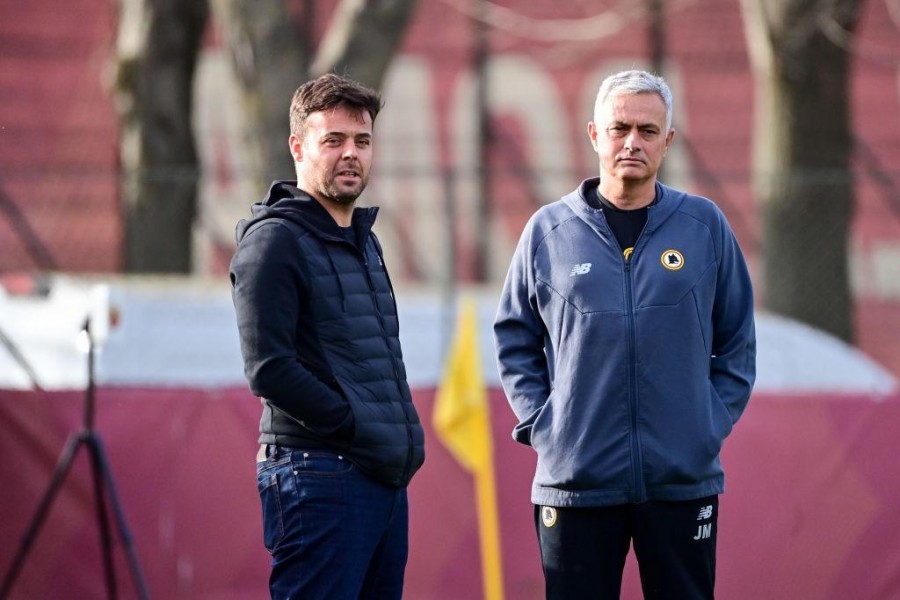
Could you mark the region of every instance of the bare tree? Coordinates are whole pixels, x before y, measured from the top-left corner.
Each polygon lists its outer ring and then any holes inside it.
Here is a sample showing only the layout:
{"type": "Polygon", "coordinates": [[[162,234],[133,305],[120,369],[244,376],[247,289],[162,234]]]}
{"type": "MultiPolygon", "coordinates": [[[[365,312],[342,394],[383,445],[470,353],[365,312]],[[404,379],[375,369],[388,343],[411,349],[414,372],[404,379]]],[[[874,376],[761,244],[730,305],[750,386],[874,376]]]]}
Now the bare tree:
{"type": "Polygon", "coordinates": [[[130,272],[188,272],[191,267],[191,231],[195,213],[198,176],[198,159],[191,126],[192,83],[202,35],[207,22],[208,8],[206,0],[120,0],[116,87],[121,127],[120,157],[123,174],[123,210],[125,226],[124,269],[130,272]]]}
{"type": "MultiPolygon", "coordinates": [[[[132,272],[187,272],[191,271],[191,237],[196,210],[199,167],[191,123],[192,85],[201,39],[209,17],[209,0],[120,0],[120,19],[117,58],[117,88],[122,129],[121,147],[125,228],[125,270],[132,272]]],[[[379,89],[416,4],[416,0],[343,0],[335,11],[317,54],[313,50],[316,0],[213,0],[213,11],[225,34],[242,89],[250,127],[245,140],[255,159],[247,168],[262,181],[294,174],[287,147],[289,103],[294,89],[310,76],[330,71],[341,72],[379,89]]]]}
{"type": "Polygon", "coordinates": [[[764,238],[762,255],[764,302],[768,309],[818,327],[850,342],[853,338],[853,306],[849,276],[848,253],[851,223],[854,207],[854,188],[851,167],[853,141],[850,120],[850,47],[862,0],[742,0],[745,25],[756,84],[757,111],[754,156],[755,190],[762,207],[764,238]]]}

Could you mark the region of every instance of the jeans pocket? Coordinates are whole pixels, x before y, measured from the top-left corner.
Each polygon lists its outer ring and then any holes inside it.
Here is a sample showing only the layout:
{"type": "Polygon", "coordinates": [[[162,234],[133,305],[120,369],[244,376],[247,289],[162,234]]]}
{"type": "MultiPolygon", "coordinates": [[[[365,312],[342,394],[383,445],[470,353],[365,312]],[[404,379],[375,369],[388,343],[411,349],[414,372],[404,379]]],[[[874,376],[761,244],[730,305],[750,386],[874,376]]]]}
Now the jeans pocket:
{"type": "Polygon", "coordinates": [[[273,469],[260,469],[258,476],[258,490],[261,503],[263,527],[263,539],[266,549],[272,554],[284,537],[284,521],[277,472],[273,469]]]}
{"type": "Polygon", "coordinates": [[[330,452],[313,451],[309,452],[295,452],[292,458],[293,467],[295,476],[300,477],[305,475],[328,476],[340,476],[349,473],[353,468],[353,464],[342,455],[330,452]]]}

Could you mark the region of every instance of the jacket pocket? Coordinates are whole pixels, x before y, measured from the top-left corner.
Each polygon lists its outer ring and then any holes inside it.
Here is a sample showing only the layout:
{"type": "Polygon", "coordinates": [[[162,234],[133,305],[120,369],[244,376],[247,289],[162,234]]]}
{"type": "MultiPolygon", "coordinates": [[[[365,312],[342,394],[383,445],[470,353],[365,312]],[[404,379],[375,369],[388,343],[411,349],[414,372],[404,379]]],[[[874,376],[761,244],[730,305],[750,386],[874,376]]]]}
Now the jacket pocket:
{"type": "Polygon", "coordinates": [[[551,390],[550,394],[542,406],[534,412],[529,421],[519,425],[524,431],[527,431],[527,443],[537,450],[547,441],[550,434],[546,431],[552,427],[553,411],[552,400],[555,392],[551,390]]]}

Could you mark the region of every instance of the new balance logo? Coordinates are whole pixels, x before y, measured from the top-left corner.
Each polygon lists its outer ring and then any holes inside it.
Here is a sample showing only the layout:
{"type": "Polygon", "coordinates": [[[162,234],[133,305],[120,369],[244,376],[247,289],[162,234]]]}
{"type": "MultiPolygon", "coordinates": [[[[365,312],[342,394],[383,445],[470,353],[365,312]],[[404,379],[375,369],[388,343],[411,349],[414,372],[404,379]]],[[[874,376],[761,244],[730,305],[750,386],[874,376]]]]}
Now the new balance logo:
{"type": "Polygon", "coordinates": [[[582,263],[580,264],[575,264],[572,268],[570,272],[570,277],[573,277],[577,275],[583,275],[589,272],[593,263],[582,263]]]}
{"type": "MultiPolygon", "coordinates": [[[[712,534],[712,523],[698,525],[697,533],[693,538],[694,541],[710,538],[712,534]]],[[[702,521],[710,519],[713,513],[713,505],[706,505],[701,508],[698,515],[697,520],[702,521]]]]}

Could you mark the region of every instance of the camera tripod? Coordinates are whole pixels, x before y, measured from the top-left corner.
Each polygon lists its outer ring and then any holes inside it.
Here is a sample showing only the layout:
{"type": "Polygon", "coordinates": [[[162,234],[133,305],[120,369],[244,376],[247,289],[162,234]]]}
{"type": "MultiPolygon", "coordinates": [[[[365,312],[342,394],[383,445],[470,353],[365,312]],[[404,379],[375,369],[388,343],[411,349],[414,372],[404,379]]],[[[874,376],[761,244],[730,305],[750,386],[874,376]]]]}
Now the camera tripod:
{"type": "Polygon", "coordinates": [[[107,495],[112,508],[121,541],[126,553],[131,573],[138,596],[143,600],[148,600],[149,596],[132,543],[131,538],[100,437],[94,429],[95,382],[94,377],[94,340],[91,334],[89,317],[82,329],[82,334],[86,337],[88,381],[85,395],[83,429],[79,432],[71,435],[65,445],[51,479],[49,486],[41,500],[35,515],[23,535],[20,546],[9,569],[5,574],[0,589],[0,600],[5,600],[11,592],[12,587],[60,489],[79,449],[84,446],[89,453],[96,508],[96,514],[101,540],[107,598],[113,600],[118,597],[109,516],[106,499],[107,495]]]}

